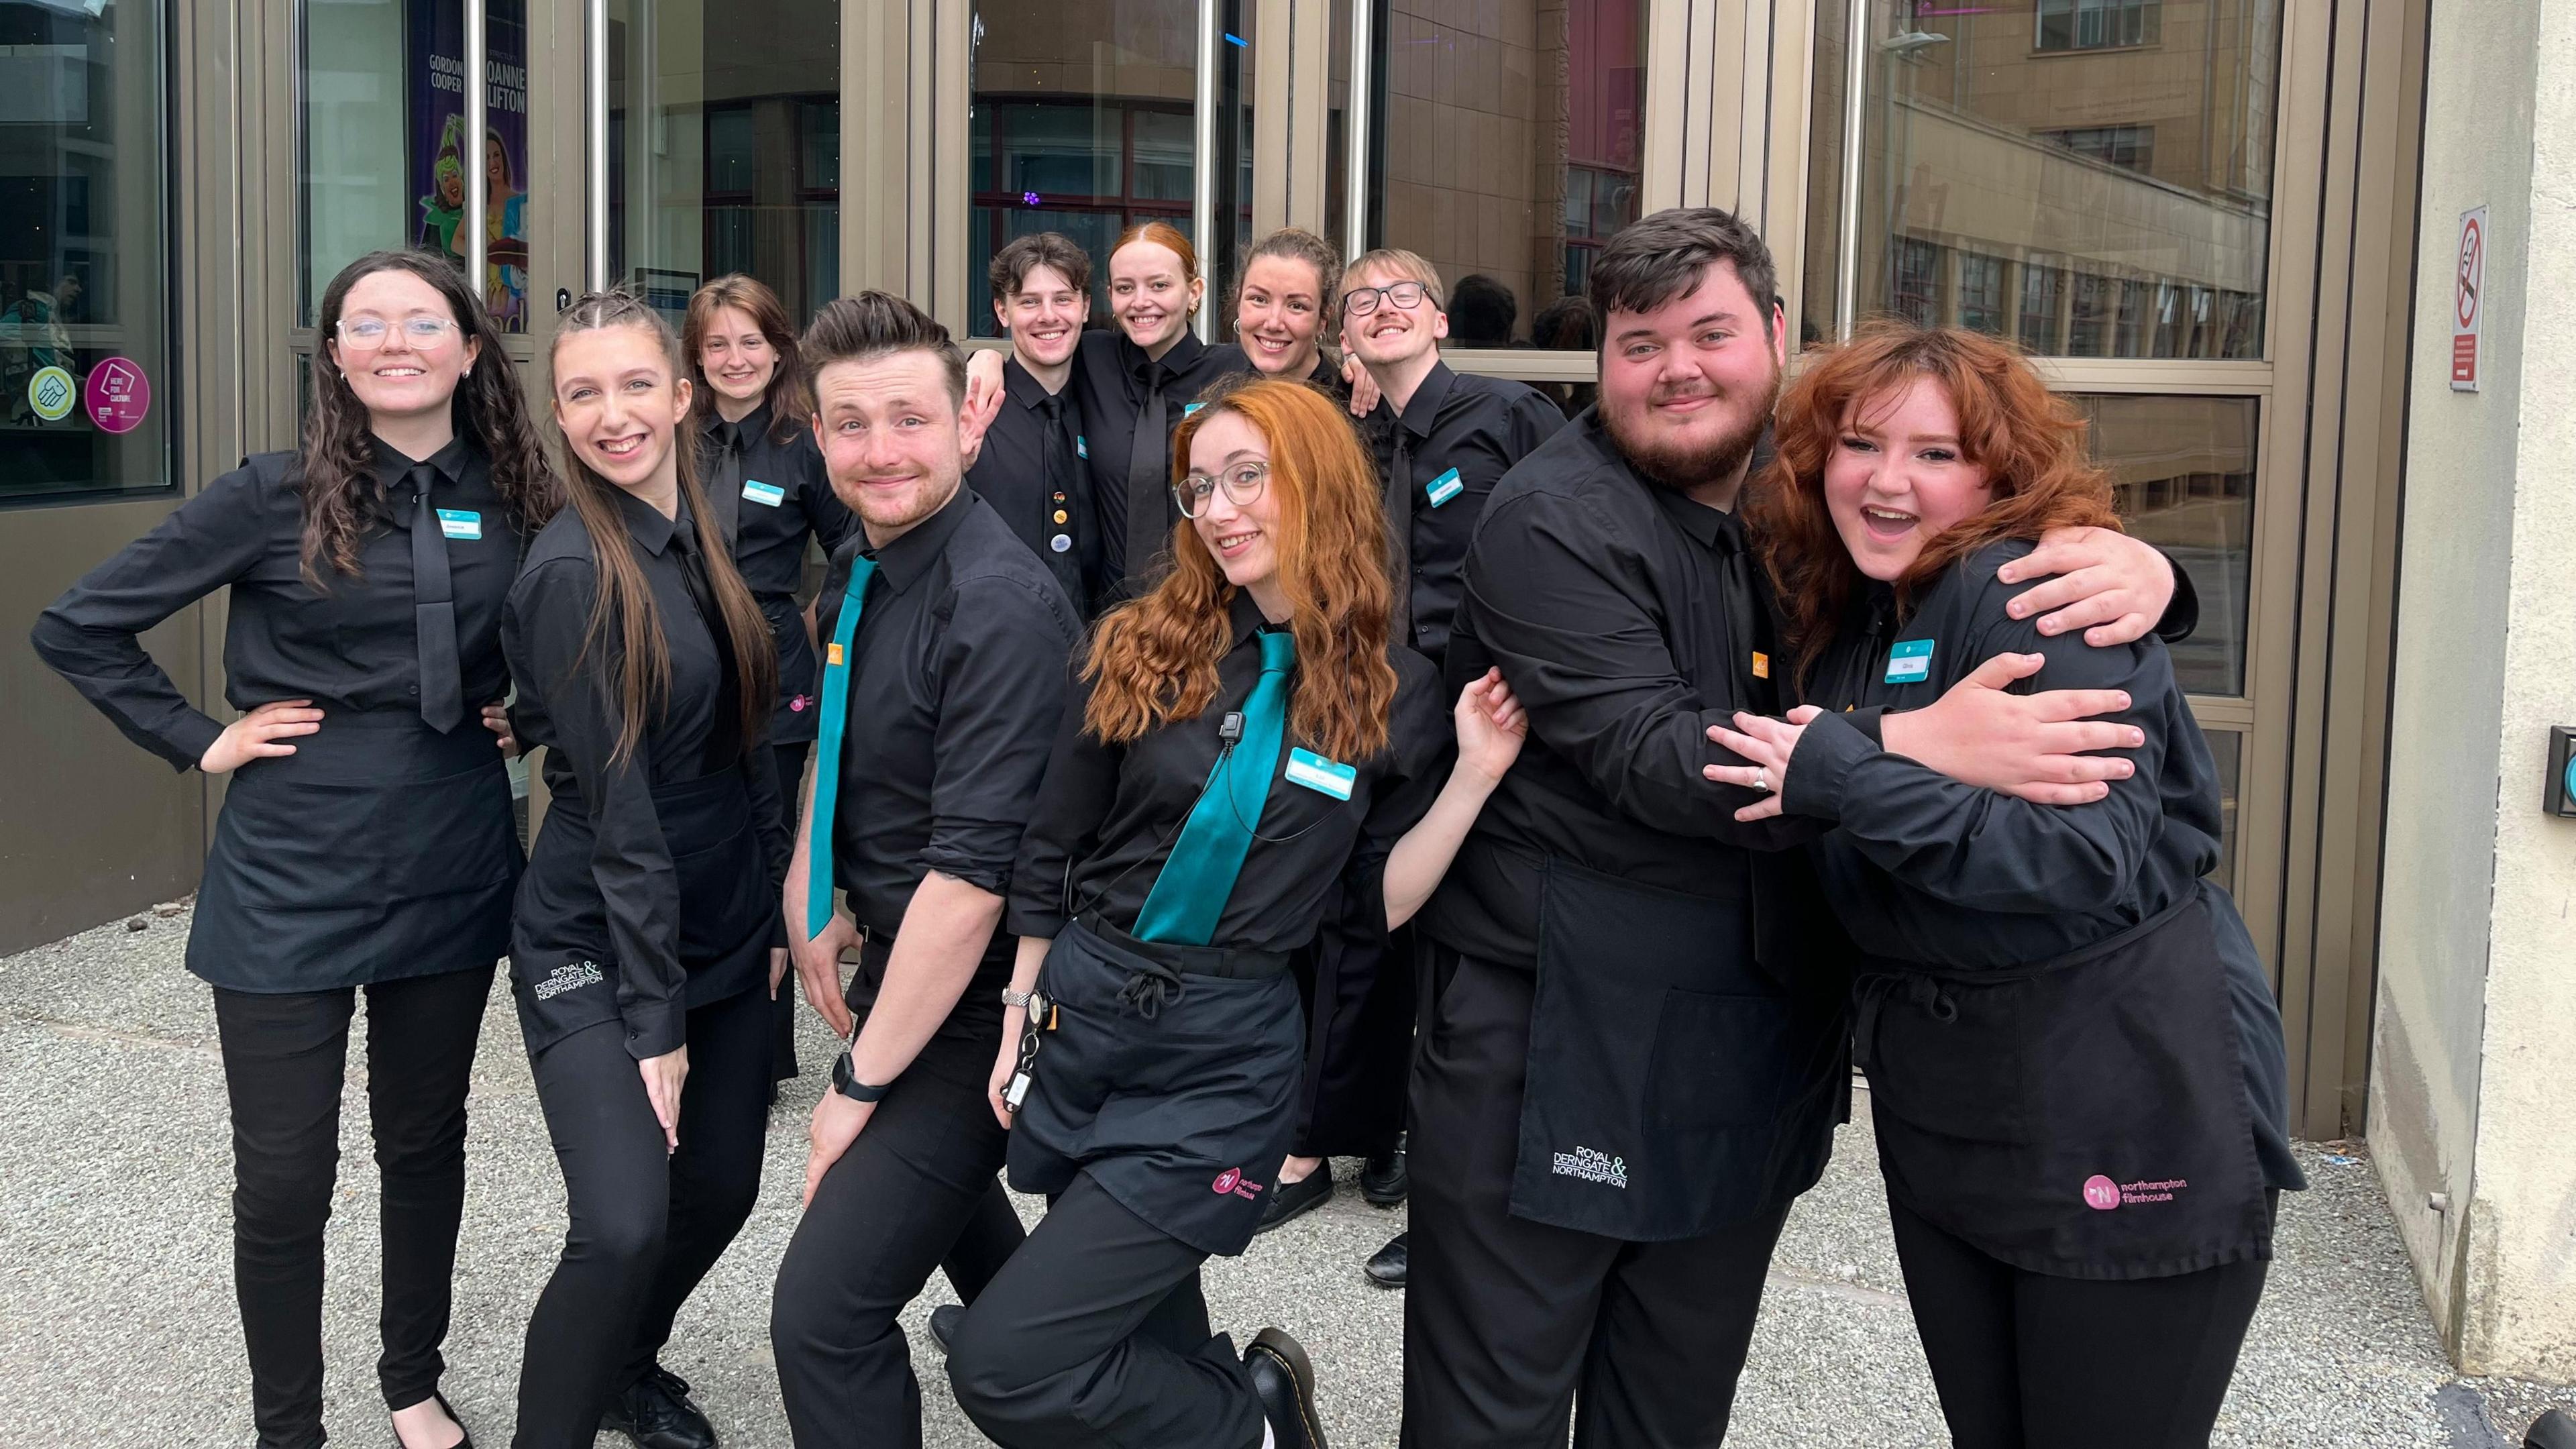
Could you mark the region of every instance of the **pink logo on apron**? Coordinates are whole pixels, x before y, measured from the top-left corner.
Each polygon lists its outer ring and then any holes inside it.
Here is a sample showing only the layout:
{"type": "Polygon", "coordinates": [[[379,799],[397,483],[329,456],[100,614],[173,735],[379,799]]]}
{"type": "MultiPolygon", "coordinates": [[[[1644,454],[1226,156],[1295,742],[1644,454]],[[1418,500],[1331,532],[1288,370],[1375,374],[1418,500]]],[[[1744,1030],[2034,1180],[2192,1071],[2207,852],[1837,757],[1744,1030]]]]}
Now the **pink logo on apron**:
{"type": "Polygon", "coordinates": [[[801,712],[809,707],[809,697],[799,694],[790,698],[789,709],[793,712],[801,712]]]}
{"type": "Polygon", "coordinates": [[[1217,1175],[1211,1186],[1212,1192],[1218,1195],[1232,1195],[1250,1200],[1261,1190],[1261,1185],[1246,1181],[1240,1168],[1229,1168],[1217,1175]]]}
{"type": "Polygon", "coordinates": [[[2082,1193],[2085,1203],[2092,1209],[2105,1211],[2116,1209],[2121,1203],[2121,1191],[2117,1184],[2106,1176],[2096,1175],[2084,1182],[2082,1193]]]}

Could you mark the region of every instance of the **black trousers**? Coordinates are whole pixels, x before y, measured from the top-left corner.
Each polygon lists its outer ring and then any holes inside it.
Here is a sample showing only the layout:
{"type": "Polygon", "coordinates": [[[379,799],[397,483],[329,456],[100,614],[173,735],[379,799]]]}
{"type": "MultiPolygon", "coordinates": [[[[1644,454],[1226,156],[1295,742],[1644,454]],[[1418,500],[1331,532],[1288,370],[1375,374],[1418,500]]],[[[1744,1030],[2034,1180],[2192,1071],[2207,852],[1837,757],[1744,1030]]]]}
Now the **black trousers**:
{"type": "Polygon", "coordinates": [[[798,1449],[879,1445],[916,1449],[922,1443],[920,1391],[898,1315],[920,1292],[934,1268],[943,1268],[960,1299],[971,1305],[1024,1239],[1023,1228],[998,1180],[1007,1140],[984,1097],[1000,1034],[953,1021],[925,1046],[875,1109],[858,1138],[825,1175],[781,1262],[773,1297],[770,1335],[789,1423],[798,1449]]]}
{"type": "Polygon", "coordinates": [[[1045,1219],[970,1307],[951,1344],[947,1367],[958,1402],[981,1431],[1005,1449],[1202,1446],[1212,1449],[1258,1449],[1264,1439],[1261,1409],[1230,1339],[1212,1333],[1199,1276],[1205,1254],[1165,1234],[1112,1198],[1085,1171],[1053,1202],[1045,1219]]]}
{"type": "Polygon", "coordinates": [[[1412,1095],[1410,1265],[1405,1308],[1404,1442],[1419,1449],[1466,1445],[1479,1449],[1561,1449],[1571,1428],[1577,1449],[1659,1449],[1720,1443],[1787,1206],[1700,1239],[1635,1244],[1520,1219],[1509,1214],[1535,977],[1435,948],[1435,1006],[1417,1060],[1412,1095]]]}
{"type": "Polygon", "coordinates": [[[1385,932],[1380,902],[1351,902],[1353,894],[1337,887],[1324,930],[1298,956],[1297,978],[1307,1007],[1307,1050],[1300,1090],[1296,1156],[1373,1156],[1392,1152],[1404,1125],[1406,1083],[1415,1027],[1416,934],[1409,928],[1385,932]]]}
{"type": "Polygon", "coordinates": [[[554,1148],[566,1180],[569,1225],[563,1255],[536,1304],[527,1332],[518,1392],[517,1449],[589,1449],[609,1398],[651,1367],[683,1302],[733,1239],[754,1206],[760,1177],[769,1091],[769,1009],[765,992],[752,989],[687,1012],[689,1071],[682,1090],[677,1153],[670,1153],[618,1021],[604,1022],[562,1038],[532,1058],[533,1073],[554,1148]]]}
{"type": "MultiPolygon", "coordinates": [[[[773,1081],[797,1077],[800,1072],[796,1050],[796,1006],[801,995],[792,968],[772,1003],[773,1081]]],[[[813,742],[778,743],[773,748],[782,811],[792,850],[800,820],[801,782],[813,742]]]]}
{"type": "Polygon", "coordinates": [[[2113,1282],[2055,1277],[2012,1268],[1891,1202],[1895,1240],[1912,1310],[1956,1449],[2037,1449],[2079,1444],[2088,1449],[2206,1449],[2265,1280],[2269,1261],[2251,1260],[2179,1276],[2113,1282]]]}
{"type": "MultiPolygon", "coordinates": [[[[262,1449],[297,1449],[322,1443],[324,1235],[335,1186],[348,1033],[359,987],[283,995],[214,989],[214,1003],[231,1114],[235,1167],[234,1212],[235,1278],[252,1378],[254,1415],[262,1449]]],[[[452,1271],[463,1201],[467,1093],[492,967],[367,985],[368,1102],[381,1186],[382,1281],[380,1387],[390,1409],[406,1408],[432,1396],[444,1369],[440,1348],[449,1325],[452,1271]]]]}

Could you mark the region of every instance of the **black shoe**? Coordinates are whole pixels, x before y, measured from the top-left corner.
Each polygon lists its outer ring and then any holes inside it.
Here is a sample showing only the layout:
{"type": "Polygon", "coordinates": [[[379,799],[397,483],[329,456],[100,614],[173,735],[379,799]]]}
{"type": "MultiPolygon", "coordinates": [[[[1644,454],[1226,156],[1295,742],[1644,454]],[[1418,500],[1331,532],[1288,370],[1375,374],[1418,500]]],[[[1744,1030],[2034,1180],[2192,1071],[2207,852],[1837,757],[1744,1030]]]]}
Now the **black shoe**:
{"type": "Polygon", "coordinates": [[[1256,1234],[1269,1231],[1282,1225],[1330,1200],[1335,1190],[1328,1160],[1307,1177],[1295,1183],[1280,1185],[1265,1205],[1255,1229],[1256,1234]]]}
{"type": "Polygon", "coordinates": [[[1325,1449],[1325,1442],[1314,1400],[1314,1376],[1309,1358],[1296,1340],[1279,1327],[1262,1328],[1242,1356],[1278,1449],[1325,1449]]]}
{"type": "Polygon", "coordinates": [[[601,1423],[602,1429],[624,1434],[640,1449],[715,1449],[719,1441],[708,1419],[689,1398],[689,1385],[657,1364],[615,1396],[601,1423]]]}
{"type": "Polygon", "coordinates": [[[2553,1409],[2545,1413],[2529,1427],[2524,1441],[2525,1449],[2576,1449],[2576,1418],[2563,1411],[2553,1409]]]}
{"type": "Polygon", "coordinates": [[[936,1307],[931,1311],[928,1321],[929,1334],[944,1353],[949,1350],[957,1327],[962,1320],[965,1310],[962,1305],[949,1304],[936,1307]]]}
{"type": "MultiPolygon", "coordinates": [[[[473,1449],[473,1442],[470,1432],[440,1391],[434,1389],[431,1397],[458,1428],[462,1437],[446,1449],[473,1449]]],[[[403,1442],[397,1429],[394,1437],[398,1447],[403,1442]]]]}
{"type": "Polygon", "coordinates": [[[1366,1262],[1363,1272],[1370,1281],[1380,1287],[1400,1289],[1407,1285],[1409,1266],[1409,1233],[1399,1233],[1366,1262]]]}
{"type": "Polygon", "coordinates": [[[1404,1140],[1400,1137],[1397,1146],[1385,1153],[1366,1158],[1359,1180],[1364,1199],[1373,1206],[1389,1209],[1402,1203],[1409,1193],[1409,1177],[1404,1140]]]}

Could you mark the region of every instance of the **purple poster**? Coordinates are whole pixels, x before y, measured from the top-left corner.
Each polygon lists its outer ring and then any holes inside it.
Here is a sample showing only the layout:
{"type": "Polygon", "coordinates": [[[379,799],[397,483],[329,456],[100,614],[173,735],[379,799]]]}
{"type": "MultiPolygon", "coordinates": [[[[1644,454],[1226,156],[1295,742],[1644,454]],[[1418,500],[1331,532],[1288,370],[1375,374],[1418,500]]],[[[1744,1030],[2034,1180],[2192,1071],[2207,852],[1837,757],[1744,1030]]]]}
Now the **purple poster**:
{"type": "Polygon", "coordinates": [[[408,109],[411,186],[417,199],[412,234],[414,244],[464,260],[462,227],[468,176],[479,172],[486,187],[488,242],[483,294],[495,320],[505,332],[527,330],[526,298],[529,239],[526,200],[528,149],[525,0],[491,0],[487,15],[487,141],[480,167],[469,166],[464,155],[463,15],[460,0],[406,0],[410,93],[408,109]]]}

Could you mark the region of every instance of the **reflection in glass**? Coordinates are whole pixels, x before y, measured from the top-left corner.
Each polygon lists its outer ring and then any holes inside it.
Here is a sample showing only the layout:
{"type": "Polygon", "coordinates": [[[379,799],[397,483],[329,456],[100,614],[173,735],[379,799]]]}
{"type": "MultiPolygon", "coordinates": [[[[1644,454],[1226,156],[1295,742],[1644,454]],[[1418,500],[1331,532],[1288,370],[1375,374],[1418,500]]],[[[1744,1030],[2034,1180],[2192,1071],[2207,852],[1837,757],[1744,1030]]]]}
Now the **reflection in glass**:
{"type": "Polygon", "coordinates": [[[839,291],[839,61],[837,0],[611,0],[609,7],[609,270],[612,278],[638,290],[677,327],[693,290],[718,276],[742,272],[770,286],[799,325],[839,291]]]}
{"type": "Polygon", "coordinates": [[[1378,175],[1372,198],[1372,240],[1421,253],[1436,265],[1450,291],[1451,347],[1550,346],[1537,335],[1564,332],[1555,304],[1582,293],[1594,257],[1609,237],[1638,215],[1644,48],[1643,0],[1499,0],[1485,5],[1452,5],[1433,0],[1388,0],[1376,34],[1378,175]]]}
{"type": "MultiPolygon", "coordinates": [[[[2170,26],[2161,0],[2041,0],[2034,6],[1961,5],[1954,0],[1871,0],[1864,38],[1857,316],[1884,312],[2014,336],[2033,351],[2065,356],[2242,358],[2260,355],[2283,0],[2203,0],[2170,26]],[[2013,313],[1986,303],[1997,266],[2013,313]]],[[[1811,182],[1801,335],[1811,341],[1832,334],[1837,309],[1843,180],[1847,6],[1818,6],[1811,182]]]]}
{"type": "Polygon", "coordinates": [[[2252,398],[2097,395],[2072,397],[2093,425],[2088,443],[2095,460],[2111,474],[2117,508],[2130,533],[2164,550],[2189,575],[2200,600],[2199,622],[2193,635],[2170,650],[2177,680],[2189,694],[2233,696],[2244,693],[2245,648],[2250,590],[2258,407],[2252,398]]]}
{"type": "Polygon", "coordinates": [[[0,3],[0,500],[160,489],[170,485],[167,419],[178,387],[169,365],[165,280],[169,267],[164,187],[161,6],[138,0],[31,3],[0,3]]]}
{"type": "Polygon", "coordinates": [[[2221,816],[2221,850],[2218,862],[2208,878],[2225,886],[2233,883],[2239,815],[2239,789],[2241,780],[2243,735],[2239,732],[2210,729],[2205,734],[2214,760],[2220,792],[2221,816]]]}

